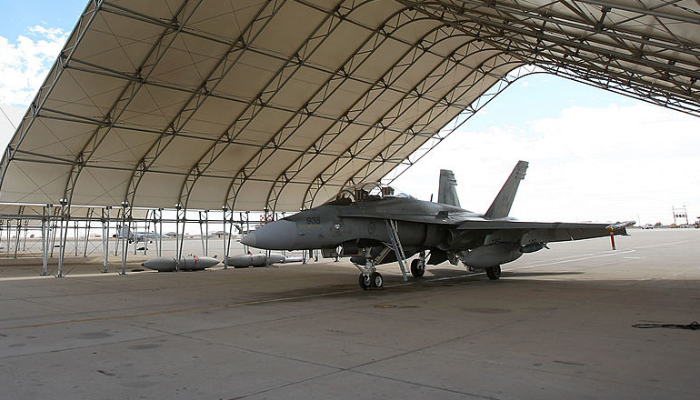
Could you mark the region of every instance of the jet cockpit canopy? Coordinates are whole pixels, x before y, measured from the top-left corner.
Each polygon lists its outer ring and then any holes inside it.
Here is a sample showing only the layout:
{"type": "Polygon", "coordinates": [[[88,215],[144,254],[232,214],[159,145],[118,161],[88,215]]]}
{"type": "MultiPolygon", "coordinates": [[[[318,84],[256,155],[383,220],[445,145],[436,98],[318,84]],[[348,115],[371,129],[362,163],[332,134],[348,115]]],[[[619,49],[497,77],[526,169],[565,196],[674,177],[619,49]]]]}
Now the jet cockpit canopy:
{"type": "Polygon", "coordinates": [[[347,205],[359,202],[375,201],[387,198],[412,198],[412,196],[397,190],[393,187],[382,184],[378,182],[370,182],[353,186],[349,186],[344,188],[338,193],[334,199],[325,204],[342,205],[347,205]]]}

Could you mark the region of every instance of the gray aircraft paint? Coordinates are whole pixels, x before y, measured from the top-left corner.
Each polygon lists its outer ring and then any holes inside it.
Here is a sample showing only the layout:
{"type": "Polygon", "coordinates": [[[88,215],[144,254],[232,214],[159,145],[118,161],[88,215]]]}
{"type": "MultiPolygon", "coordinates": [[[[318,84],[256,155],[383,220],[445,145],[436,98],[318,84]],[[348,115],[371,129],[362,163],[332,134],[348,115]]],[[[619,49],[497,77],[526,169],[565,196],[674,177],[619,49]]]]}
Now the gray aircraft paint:
{"type": "MultiPolygon", "coordinates": [[[[460,208],[456,192],[456,181],[451,171],[441,170],[439,200],[450,204],[422,201],[409,196],[395,194],[391,189],[382,189],[375,194],[362,189],[351,191],[345,190],[333,201],[262,226],[242,239],[240,243],[263,249],[278,250],[334,249],[342,246],[344,256],[361,256],[368,263],[362,275],[374,274],[375,257],[384,247],[391,247],[394,251],[403,249],[408,256],[425,251],[430,251],[430,264],[436,264],[447,260],[460,260],[471,269],[485,269],[493,280],[500,276],[500,265],[513,261],[523,254],[540,250],[550,242],[575,240],[626,233],[625,227],[633,223],[603,224],[592,223],[524,222],[508,217],[520,182],[524,177],[529,163],[519,161],[486,213],[480,214],[460,208]],[[396,235],[389,229],[390,223],[396,224],[396,235]],[[401,248],[392,244],[397,237],[401,248]]],[[[425,264],[426,258],[421,255],[421,263],[425,264]]]]}

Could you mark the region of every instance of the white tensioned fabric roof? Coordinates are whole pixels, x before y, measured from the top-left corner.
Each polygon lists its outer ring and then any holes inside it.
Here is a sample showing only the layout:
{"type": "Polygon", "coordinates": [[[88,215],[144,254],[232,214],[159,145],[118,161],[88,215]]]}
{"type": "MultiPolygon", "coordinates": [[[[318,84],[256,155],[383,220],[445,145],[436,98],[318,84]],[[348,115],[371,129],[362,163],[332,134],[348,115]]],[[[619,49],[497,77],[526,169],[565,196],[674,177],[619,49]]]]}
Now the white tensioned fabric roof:
{"type": "Polygon", "coordinates": [[[484,96],[501,91],[526,65],[700,116],[700,28],[700,6],[697,1],[621,0],[452,0],[430,1],[388,0],[269,0],[115,0],[90,1],[65,47],[7,149],[1,168],[0,202],[58,204],[61,199],[75,205],[151,207],[209,209],[294,211],[322,203],[346,185],[378,180],[404,170],[467,119],[484,101],[484,96]]]}

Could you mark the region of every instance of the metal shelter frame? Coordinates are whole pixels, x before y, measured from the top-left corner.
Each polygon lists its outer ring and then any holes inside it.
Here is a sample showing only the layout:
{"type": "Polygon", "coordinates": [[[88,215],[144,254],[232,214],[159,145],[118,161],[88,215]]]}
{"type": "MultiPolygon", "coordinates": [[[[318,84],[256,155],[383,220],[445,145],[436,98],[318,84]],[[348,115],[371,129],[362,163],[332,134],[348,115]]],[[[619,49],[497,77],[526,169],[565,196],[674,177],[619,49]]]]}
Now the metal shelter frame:
{"type": "MultiPolygon", "coordinates": [[[[7,148],[0,164],[0,203],[42,204],[41,223],[59,222],[60,253],[63,260],[68,224],[76,219],[76,206],[94,210],[87,219],[134,223],[133,210],[177,210],[176,226],[188,210],[198,210],[209,221],[207,210],[222,210],[224,230],[232,228],[234,213],[249,210],[291,212],[321,204],[348,184],[395,179],[463,124],[515,80],[532,73],[549,73],[700,117],[700,4],[694,0],[249,0],[232,1],[198,0],[90,0],[7,148]],[[109,210],[119,210],[114,219],[109,210]]],[[[9,212],[4,220],[25,221],[9,212]]]]}

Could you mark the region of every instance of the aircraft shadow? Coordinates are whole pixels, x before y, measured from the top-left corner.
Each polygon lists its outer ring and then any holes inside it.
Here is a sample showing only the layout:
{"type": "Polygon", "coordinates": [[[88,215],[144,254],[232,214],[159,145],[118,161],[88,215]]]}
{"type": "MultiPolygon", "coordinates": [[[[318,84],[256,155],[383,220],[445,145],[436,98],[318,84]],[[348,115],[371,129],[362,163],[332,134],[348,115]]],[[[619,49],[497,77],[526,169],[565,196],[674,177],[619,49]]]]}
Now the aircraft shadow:
{"type": "MultiPolygon", "coordinates": [[[[476,272],[462,271],[451,269],[429,268],[427,271],[435,277],[438,278],[465,277],[463,278],[482,278],[487,279],[485,273],[476,272]]],[[[500,277],[535,277],[556,276],[579,275],[584,273],[579,271],[545,272],[531,272],[509,271],[503,271],[500,277]]]]}

